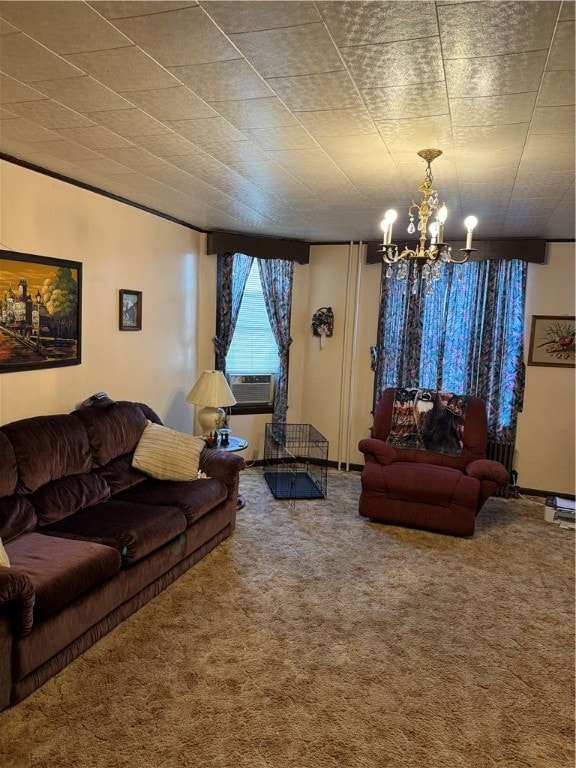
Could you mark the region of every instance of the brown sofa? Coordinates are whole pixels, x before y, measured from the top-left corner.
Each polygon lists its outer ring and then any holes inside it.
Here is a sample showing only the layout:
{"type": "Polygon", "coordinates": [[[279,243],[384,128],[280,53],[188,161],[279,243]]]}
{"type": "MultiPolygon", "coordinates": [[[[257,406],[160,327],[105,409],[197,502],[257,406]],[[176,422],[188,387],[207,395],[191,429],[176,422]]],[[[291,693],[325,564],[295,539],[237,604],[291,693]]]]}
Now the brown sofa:
{"type": "Polygon", "coordinates": [[[28,418],[0,427],[0,535],[11,565],[0,569],[0,710],[21,701],[136,610],[158,594],[232,532],[235,524],[240,472],[246,465],[239,455],[205,448],[200,455],[200,468],[208,478],[189,481],[155,480],[132,466],[133,453],[149,420],[160,425],[160,419],[147,405],[123,401],[106,408],[82,408],[70,414],[28,418]]]}

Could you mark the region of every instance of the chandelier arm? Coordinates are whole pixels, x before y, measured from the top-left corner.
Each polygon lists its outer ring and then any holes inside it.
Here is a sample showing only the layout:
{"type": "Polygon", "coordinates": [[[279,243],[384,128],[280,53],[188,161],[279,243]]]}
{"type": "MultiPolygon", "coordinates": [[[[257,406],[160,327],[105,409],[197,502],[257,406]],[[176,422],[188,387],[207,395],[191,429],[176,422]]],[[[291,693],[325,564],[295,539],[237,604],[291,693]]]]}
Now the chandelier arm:
{"type": "Polygon", "coordinates": [[[476,252],[476,249],[460,249],[460,252],[465,254],[464,258],[460,260],[456,259],[451,255],[450,260],[452,263],[461,264],[465,263],[469,260],[470,256],[473,252],[476,252]]]}

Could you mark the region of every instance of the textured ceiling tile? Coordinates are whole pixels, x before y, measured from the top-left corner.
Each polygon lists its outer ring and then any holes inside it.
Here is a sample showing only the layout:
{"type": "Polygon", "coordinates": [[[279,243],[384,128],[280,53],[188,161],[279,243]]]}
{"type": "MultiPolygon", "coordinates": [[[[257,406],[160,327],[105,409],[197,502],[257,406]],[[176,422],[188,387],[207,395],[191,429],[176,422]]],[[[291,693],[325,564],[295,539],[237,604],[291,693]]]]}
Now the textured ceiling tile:
{"type": "Polygon", "coordinates": [[[242,141],[246,138],[242,133],[221,117],[207,118],[209,119],[191,120],[166,121],[166,124],[179,134],[198,146],[216,142],[221,142],[242,141]]]}
{"type": "Polygon", "coordinates": [[[481,2],[456,5],[438,5],[438,15],[443,49],[445,58],[481,57],[542,49],[547,49],[553,34],[559,7],[557,2],[519,2],[481,2]]]}
{"type": "Polygon", "coordinates": [[[277,97],[270,96],[271,97],[238,101],[212,102],[211,106],[232,124],[239,128],[266,128],[284,126],[298,125],[298,121],[277,97]]]}
{"type": "Polygon", "coordinates": [[[128,173],[129,169],[125,166],[110,159],[100,158],[101,159],[83,160],[78,161],[78,166],[103,176],[109,176],[128,173]]]}
{"type": "Polygon", "coordinates": [[[36,88],[44,94],[77,111],[81,112],[129,109],[131,104],[123,98],[91,77],[84,75],[83,76],[58,80],[48,80],[36,83],[36,88]]]}
{"type": "Polygon", "coordinates": [[[233,167],[241,166],[241,164],[262,161],[267,159],[266,154],[263,152],[251,142],[247,140],[242,141],[215,143],[208,143],[202,147],[205,151],[216,159],[228,166],[233,167]]]}
{"type": "Polygon", "coordinates": [[[284,198],[292,200],[301,200],[308,204],[315,195],[293,176],[274,162],[269,159],[262,162],[244,163],[241,169],[242,175],[263,189],[284,198]]]}
{"type": "Polygon", "coordinates": [[[410,39],[422,38],[439,34],[434,3],[410,2],[405,0],[388,2],[361,2],[348,0],[348,2],[320,2],[316,4],[337,46],[361,46],[373,43],[382,43],[410,39]]]}
{"type": "Polygon", "coordinates": [[[254,129],[244,129],[244,134],[263,150],[267,151],[272,150],[303,149],[316,146],[316,142],[303,126],[297,125],[268,128],[254,129]]]}
{"type": "Polygon", "coordinates": [[[4,74],[0,73],[0,103],[5,104],[17,102],[27,102],[35,100],[41,100],[47,97],[38,91],[4,74]]]}
{"type": "Polygon", "coordinates": [[[166,161],[140,147],[114,148],[103,148],[99,148],[101,153],[112,159],[113,159],[131,169],[145,172],[151,168],[161,165],[165,165],[166,161]]]}
{"type": "Polygon", "coordinates": [[[120,20],[115,21],[116,26],[147,53],[164,66],[179,66],[240,58],[240,54],[225,36],[208,17],[199,6],[184,9],[120,20]]]}
{"type": "Polygon", "coordinates": [[[2,121],[2,133],[3,137],[14,139],[23,142],[36,142],[55,141],[60,139],[59,135],[35,123],[22,118],[14,118],[16,119],[2,121]]]}
{"type": "Polygon", "coordinates": [[[101,126],[95,125],[87,127],[60,129],[59,134],[65,138],[94,150],[121,148],[131,148],[133,145],[127,140],[101,126]]]}
{"type": "Polygon", "coordinates": [[[113,26],[85,3],[57,1],[45,2],[12,2],[4,0],[0,4],[0,15],[32,38],[60,54],[116,48],[123,46],[130,45],[130,41],[113,26]]]}
{"type": "Polygon", "coordinates": [[[529,124],[521,124],[498,126],[455,127],[454,132],[454,142],[457,147],[467,147],[475,151],[486,151],[495,152],[502,149],[508,149],[521,148],[525,142],[529,124]]]}
{"type": "Polygon", "coordinates": [[[282,78],[271,78],[267,80],[269,85],[283,101],[289,109],[300,111],[314,111],[328,109],[338,109],[358,107],[362,106],[362,101],[354,83],[347,71],[342,70],[333,72],[282,78]]]}
{"type": "Polygon", "coordinates": [[[385,157],[392,166],[392,161],[389,152],[380,135],[376,133],[357,136],[352,141],[347,137],[322,137],[321,146],[331,155],[339,160],[345,157],[351,157],[364,159],[367,161],[380,159],[385,157]]]}
{"type": "Polygon", "coordinates": [[[183,120],[218,116],[216,111],[185,86],[179,85],[178,87],[134,92],[123,92],[124,97],[145,112],[159,120],[183,120]]]}
{"type": "Polygon", "coordinates": [[[172,132],[168,134],[143,136],[138,138],[138,145],[150,152],[161,157],[169,157],[175,155],[186,154],[194,150],[189,141],[172,132]]]}
{"type": "Polygon", "coordinates": [[[143,90],[143,83],[146,90],[166,88],[179,84],[175,78],[136,46],[131,46],[112,50],[88,52],[68,55],[66,59],[76,65],[85,72],[114,90],[121,92],[143,90]]]}
{"type": "Polygon", "coordinates": [[[197,5],[196,0],[185,0],[180,2],[173,0],[116,0],[100,1],[96,0],[92,2],[87,3],[106,18],[111,19],[145,15],[150,14],[155,14],[178,9],[197,5]]]}
{"type": "Polygon", "coordinates": [[[13,104],[12,108],[15,113],[39,124],[48,129],[57,130],[61,128],[72,128],[93,125],[93,122],[74,111],[50,99],[13,104]]]}
{"type": "Polygon", "coordinates": [[[0,17],[0,37],[5,35],[17,33],[18,29],[7,22],[0,17]]]}
{"type": "Polygon", "coordinates": [[[557,28],[550,51],[550,56],[546,66],[547,70],[575,69],[575,27],[573,21],[559,23],[557,28]]]}
{"type": "Polygon", "coordinates": [[[440,81],[444,81],[444,72],[439,37],[359,47],[342,48],[341,52],[352,76],[360,89],[397,86],[440,81]]]}
{"type": "Polygon", "coordinates": [[[405,152],[414,153],[425,147],[437,147],[447,151],[452,145],[452,130],[448,116],[433,116],[417,119],[387,121],[379,120],[375,121],[378,130],[388,148],[405,152]]]}
{"type": "Polygon", "coordinates": [[[205,181],[210,181],[210,178],[217,176],[224,170],[230,170],[217,160],[199,148],[192,154],[175,156],[169,159],[169,162],[205,181]]]}
{"type": "Polygon", "coordinates": [[[205,11],[218,25],[226,34],[273,29],[311,23],[321,21],[313,2],[300,2],[296,0],[286,1],[269,1],[265,2],[245,0],[239,3],[235,0],[227,1],[215,1],[201,2],[202,7],[205,11]]]}
{"type": "Polygon", "coordinates": [[[468,58],[445,61],[446,79],[449,97],[471,97],[497,95],[537,91],[540,85],[546,59],[546,51],[531,52],[474,59],[468,58]]]}
{"type": "Polygon", "coordinates": [[[231,39],[250,63],[266,78],[301,75],[332,71],[340,69],[342,64],[336,48],[322,23],[255,32],[232,34],[231,39]]]}
{"type": "Polygon", "coordinates": [[[537,106],[541,107],[550,106],[574,105],[575,101],[575,70],[565,70],[563,71],[545,72],[543,78],[541,87],[537,101],[537,106]]]}
{"type": "Polygon", "coordinates": [[[127,138],[164,134],[168,133],[168,129],[161,123],[137,109],[123,109],[125,110],[102,111],[90,112],[87,116],[94,120],[94,121],[127,138]]]}
{"type": "Polygon", "coordinates": [[[534,108],[537,92],[532,93],[512,94],[497,96],[469,98],[452,98],[450,104],[450,109],[453,126],[472,126],[501,125],[515,123],[525,123],[530,122],[534,108]]]}
{"type": "Polygon", "coordinates": [[[99,154],[87,148],[72,142],[61,140],[57,141],[52,141],[48,140],[40,142],[36,145],[39,149],[70,162],[75,162],[83,160],[98,159],[101,157],[99,154]]]}
{"type": "Polygon", "coordinates": [[[433,115],[448,114],[449,110],[445,82],[436,82],[434,83],[418,84],[388,88],[383,87],[366,89],[362,91],[365,102],[371,114],[375,119],[390,120],[396,120],[433,115]]]}
{"type": "Polygon", "coordinates": [[[519,173],[515,181],[515,185],[521,192],[521,197],[526,198],[550,197],[559,192],[563,193],[573,187],[574,183],[574,175],[568,172],[546,173],[529,173],[523,172],[519,173]]]}
{"type": "Polygon", "coordinates": [[[530,134],[567,134],[574,135],[575,125],[575,115],[573,106],[557,106],[553,107],[537,108],[534,113],[534,118],[530,127],[530,134]]]}
{"type": "Polygon", "coordinates": [[[328,110],[330,111],[296,113],[302,124],[314,137],[327,136],[352,136],[376,133],[375,125],[367,110],[328,110]]]}
{"type": "Polygon", "coordinates": [[[83,73],[71,64],[37,43],[25,35],[19,34],[3,36],[0,51],[0,66],[3,72],[26,83],[33,83],[40,80],[76,77],[83,73]]]}
{"type": "Polygon", "coordinates": [[[272,95],[271,90],[261,78],[245,60],[236,60],[171,68],[174,75],[187,85],[201,98],[208,102],[258,98],[272,95]]]}

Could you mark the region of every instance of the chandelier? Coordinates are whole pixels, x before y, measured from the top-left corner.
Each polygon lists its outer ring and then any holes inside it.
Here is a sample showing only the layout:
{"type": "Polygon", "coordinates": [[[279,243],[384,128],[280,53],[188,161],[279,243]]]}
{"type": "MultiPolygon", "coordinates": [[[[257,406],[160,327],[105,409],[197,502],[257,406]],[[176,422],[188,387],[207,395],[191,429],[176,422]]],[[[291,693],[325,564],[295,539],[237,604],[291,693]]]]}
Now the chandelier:
{"type": "Polygon", "coordinates": [[[413,201],[408,210],[409,222],[407,231],[411,236],[418,230],[420,234],[419,239],[414,248],[409,248],[407,244],[402,251],[392,241],[392,227],[397,218],[397,212],[391,209],[387,211],[381,225],[384,234],[382,246],[378,249],[387,267],[385,275],[389,279],[393,274],[393,265],[398,264],[395,277],[400,280],[408,277],[410,260],[414,260],[415,266],[422,268],[413,270],[412,292],[416,293],[418,289],[418,278],[420,273],[427,293],[431,292],[433,283],[441,277],[441,264],[446,263],[465,263],[475,250],[472,246],[472,232],[477,223],[477,217],[469,216],[463,221],[467,229],[466,247],[460,250],[463,258],[454,258],[451,246],[443,242],[444,236],[444,226],[449,212],[444,202],[440,204],[438,191],[433,188],[433,178],[431,168],[431,162],[443,153],[438,149],[424,149],[416,153],[427,162],[424,181],[417,187],[423,198],[419,203],[413,201]],[[416,216],[418,221],[416,226],[415,221],[416,216]],[[434,221],[428,221],[434,216],[434,221]]]}

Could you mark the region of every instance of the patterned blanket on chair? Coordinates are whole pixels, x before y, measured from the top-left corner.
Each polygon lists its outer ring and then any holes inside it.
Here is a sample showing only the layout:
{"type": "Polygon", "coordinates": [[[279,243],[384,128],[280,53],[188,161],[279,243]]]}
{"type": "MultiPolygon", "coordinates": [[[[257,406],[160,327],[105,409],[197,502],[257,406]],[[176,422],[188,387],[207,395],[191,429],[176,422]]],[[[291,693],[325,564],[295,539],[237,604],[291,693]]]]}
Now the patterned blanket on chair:
{"type": "Polygon", "coordinates": [[[398,388],[395,393],[392,415],[392,424],[386,442],[399,449],[413,449],[426,450],[451,456],[460,456],[463,448],[462,436],[467,404],[467,396],[427,389],[398,388]]]}

